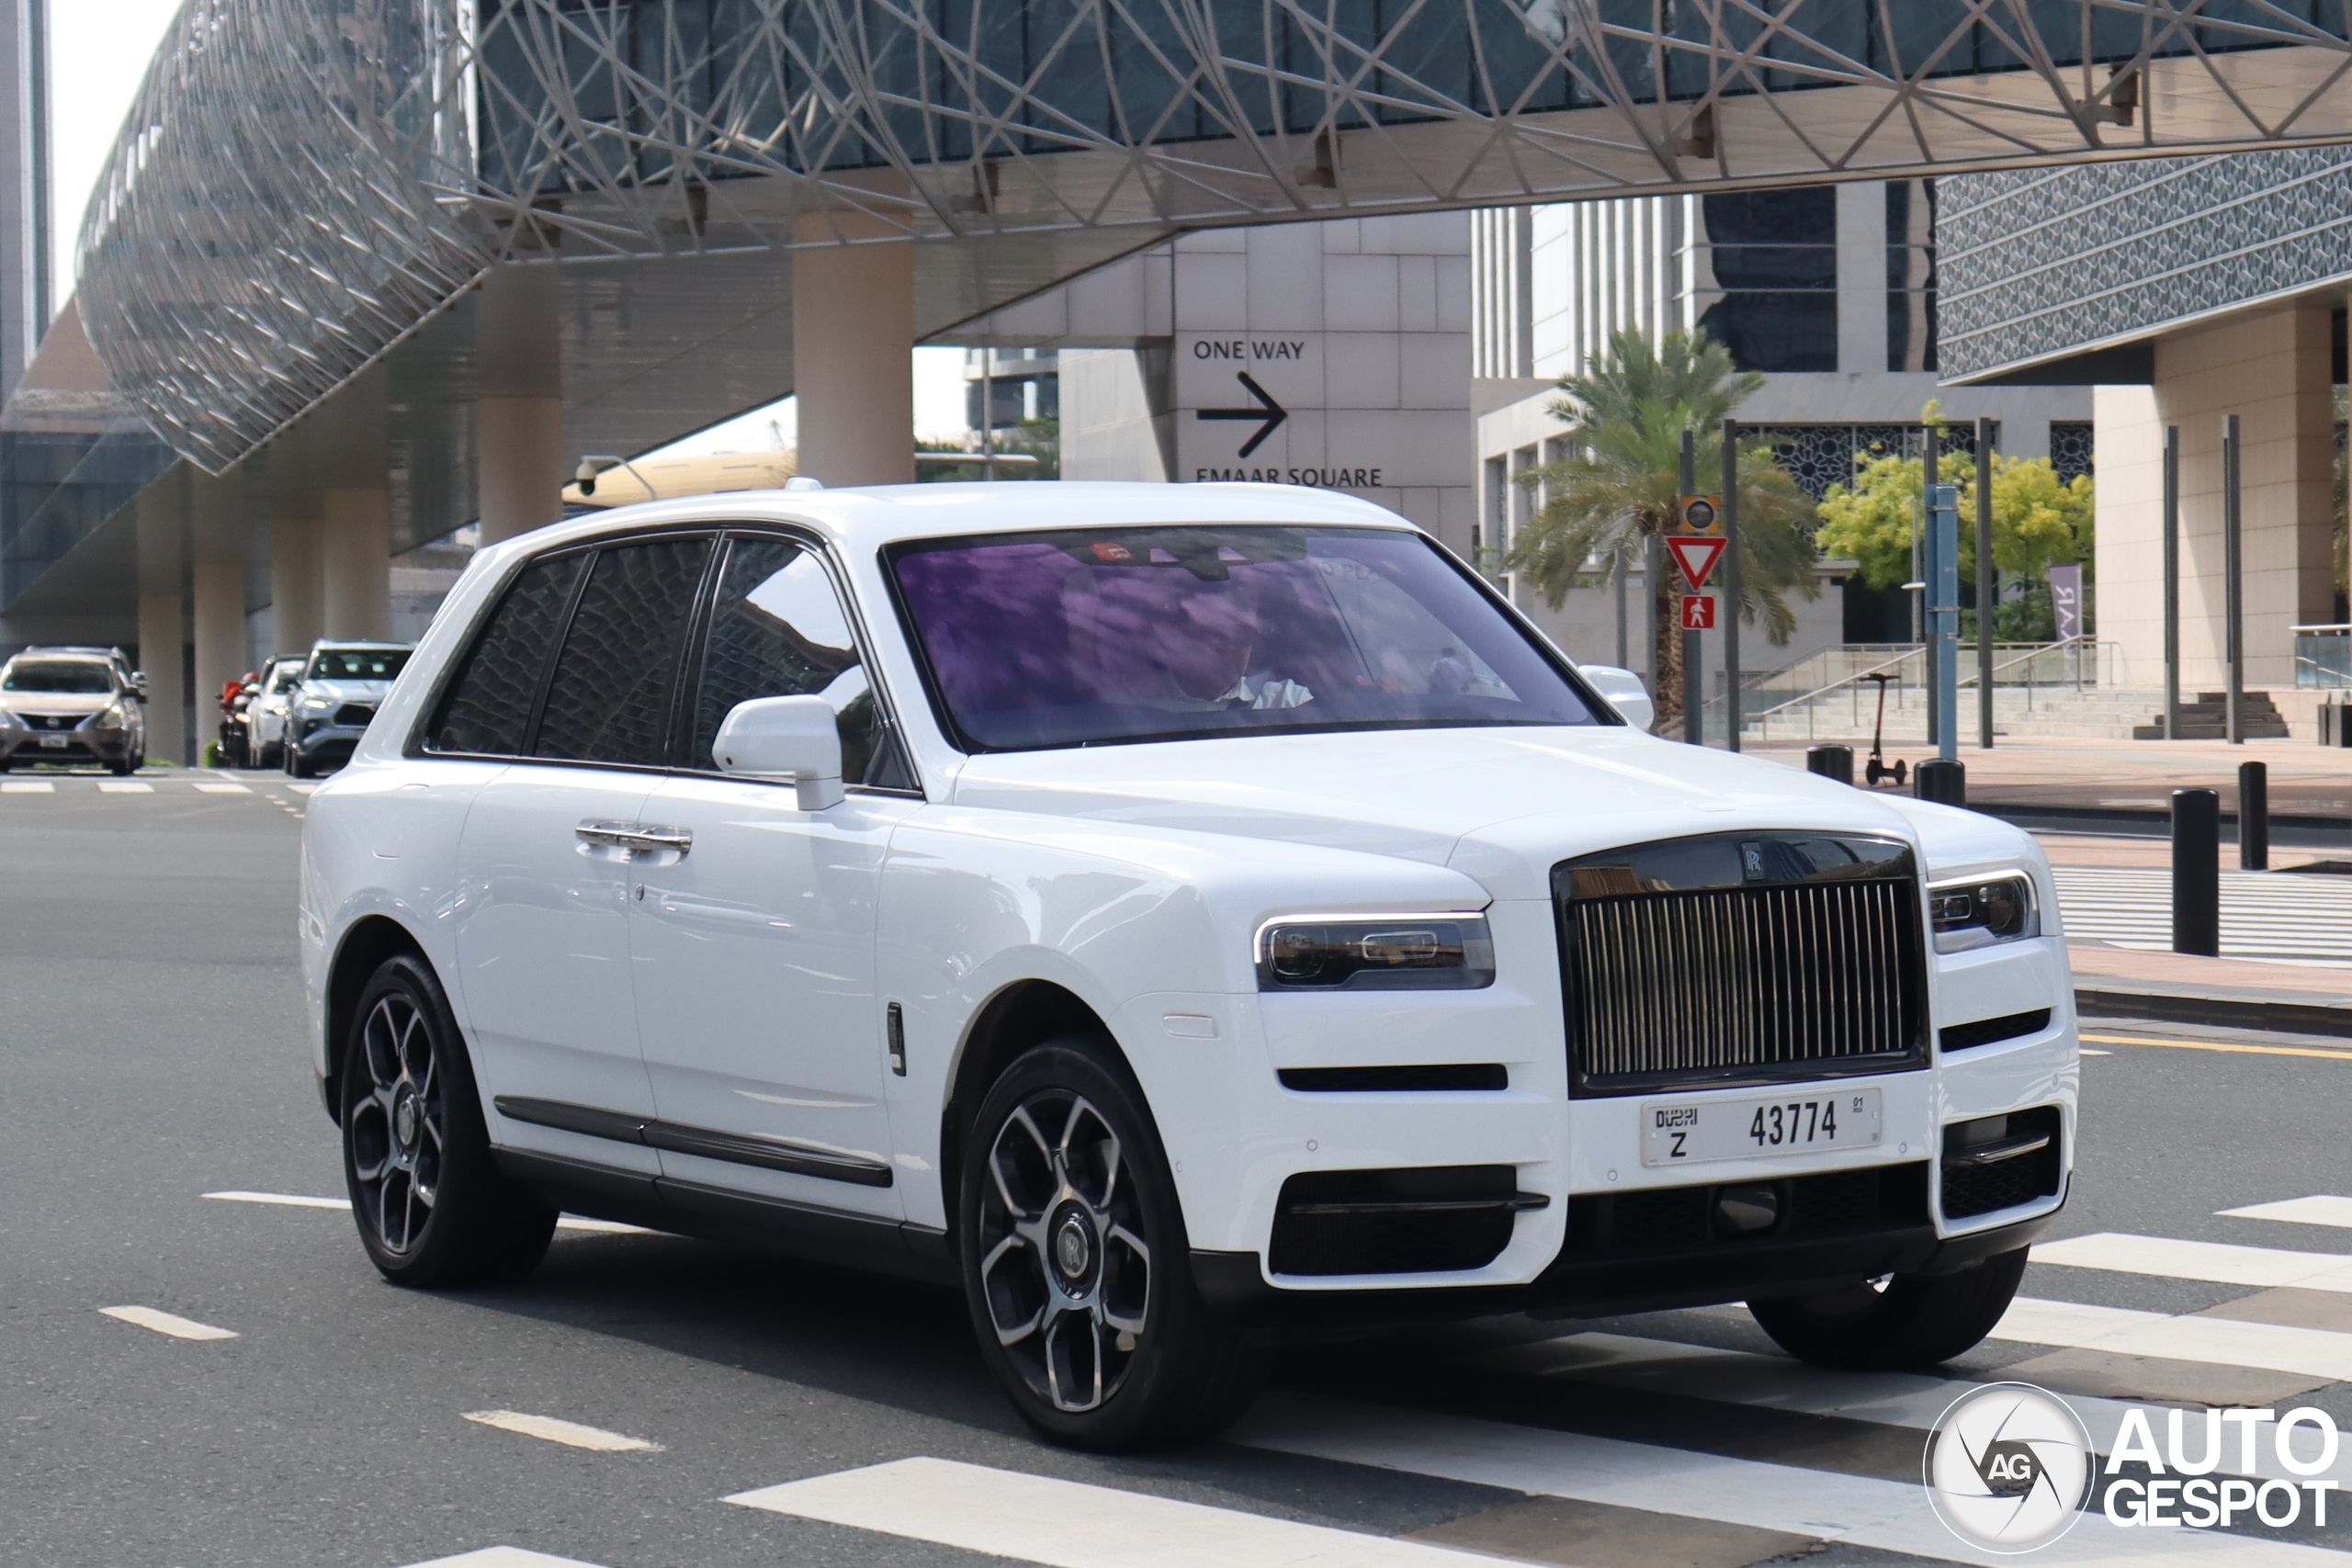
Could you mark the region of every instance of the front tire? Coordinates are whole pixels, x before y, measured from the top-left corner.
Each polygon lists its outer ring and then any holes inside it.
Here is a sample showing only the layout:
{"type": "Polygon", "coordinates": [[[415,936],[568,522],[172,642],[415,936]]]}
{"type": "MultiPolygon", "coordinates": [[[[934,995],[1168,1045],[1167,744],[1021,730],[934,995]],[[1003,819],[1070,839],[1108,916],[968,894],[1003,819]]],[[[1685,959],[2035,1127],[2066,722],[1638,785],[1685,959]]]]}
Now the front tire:
{"type": "Polygon", "coordinates": [[[1894,1276],[1880,1284],[1865,1282],[1813,1297],[1749,1302],[1749,1311],[1765,1332],[1792,1355],[1818,1366],[1847,1371],[1892,1371],[1931,1367],[1950,1360],[1978,1345],[2005,1314],[2019,1285],[2030,1248],[2017,1248],[1950,1274],[1894,1276]]]}
{"type": "Polygon", "coordinates": [[[1190,1278],[1188,1241],[1165,1155],[1138,1089],[1105,1043],[1073,1036],[1032,1049],[1012,1063],[983,1100],[963,1152],[958,1207],[966,1296],[981,1352],[1022,1417],[1049,1441],[1098,1452],[1128,1451],[1210,1436],[1236,1419],[1254,1396],[1259,1358],[1238,1333],[1210,1311],[1190,1278]]]}
{"type": "Polygon", "coordinates": [[[425,1288],[521,1280],[537,1267],[551,1240],[557,1212],[499,1171],[492,1157],[470,1064],[442,987],[423,960],[403,954],[384,961],[362,992],[343,1050],[341,1106],[346,1182],[363,1247],[379,1270],[393,1283],[425,1288]]]}
{"type": "Polygon", "coordinates": [[[289,745],[285,750],[285,771],[288,775],[298,780],[305,780],[313,776],[313,771],[306,755],[289,745]]]}

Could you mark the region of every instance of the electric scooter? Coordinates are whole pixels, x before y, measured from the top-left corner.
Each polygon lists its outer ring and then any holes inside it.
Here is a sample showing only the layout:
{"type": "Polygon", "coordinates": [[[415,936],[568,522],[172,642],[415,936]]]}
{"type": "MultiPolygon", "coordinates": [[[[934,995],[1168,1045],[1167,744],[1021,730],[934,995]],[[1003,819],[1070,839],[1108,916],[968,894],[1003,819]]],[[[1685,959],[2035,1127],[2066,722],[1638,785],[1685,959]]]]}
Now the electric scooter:
{"type": "Polygon", "coordinates": [[[1876,682],[1878,688],[1878,702],[1871,748],[1864,769],[1867,784],[1873,788],[1883,780],[1891,781],[1898,789],[1905,784],[1907,778],[1907,762],[1898,758],[1891,766],[1883,760],[1883,735],[1885,694],[1888,682],[1898,677],[1886,672],[1871,672],[1860,678],[1876,682]]]}

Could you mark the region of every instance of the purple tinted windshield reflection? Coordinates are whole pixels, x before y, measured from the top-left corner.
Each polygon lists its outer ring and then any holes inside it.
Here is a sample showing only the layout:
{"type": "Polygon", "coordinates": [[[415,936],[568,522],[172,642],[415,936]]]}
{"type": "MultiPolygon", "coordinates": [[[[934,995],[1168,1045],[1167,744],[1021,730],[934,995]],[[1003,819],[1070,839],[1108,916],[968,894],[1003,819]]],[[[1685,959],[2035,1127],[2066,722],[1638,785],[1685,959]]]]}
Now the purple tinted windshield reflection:
{"type": "Polygon", "coordinates": [[[965,743],[978,750],[1013,750],[1284,730],[1596,723],[1566,675],[1423,538],[1402,531],[1257,526],[1138,527],[968,538],[895,546],[888,561],[943,705],[965,743]]]}

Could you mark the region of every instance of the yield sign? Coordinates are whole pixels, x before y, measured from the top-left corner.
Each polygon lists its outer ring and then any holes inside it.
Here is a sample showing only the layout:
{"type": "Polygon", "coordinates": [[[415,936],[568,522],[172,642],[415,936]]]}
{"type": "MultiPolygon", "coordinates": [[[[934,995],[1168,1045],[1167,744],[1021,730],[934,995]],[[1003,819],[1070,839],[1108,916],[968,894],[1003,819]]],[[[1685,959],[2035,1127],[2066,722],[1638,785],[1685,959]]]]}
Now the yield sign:
{"type": "Polygon", "coordinates": [[[1674,555],[1691,591],[1696,592],[1704,588],[1726,546],[1726,541],[1721,537],[1677,536],[1667,538],[1666,543],[1674,555]]]}

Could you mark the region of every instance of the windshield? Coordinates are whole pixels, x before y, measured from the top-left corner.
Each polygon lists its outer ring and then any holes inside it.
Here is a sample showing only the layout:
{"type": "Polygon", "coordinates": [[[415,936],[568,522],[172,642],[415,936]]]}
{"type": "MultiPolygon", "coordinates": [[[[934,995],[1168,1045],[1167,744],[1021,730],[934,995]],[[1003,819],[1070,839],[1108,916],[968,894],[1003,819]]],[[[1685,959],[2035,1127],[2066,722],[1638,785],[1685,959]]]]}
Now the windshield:
{"type": "Polygon", "coordinates": [[[411,655],[409,649],[322,649],[313,651],[304,679],[333,681],[390,681],[397,675],[411,655]]]}
{"type": "Polygon", "coordinates": [[[1385,728],[1598,723],[1566,675],[1423,537],[1400,531],[1271,526],[1193,526],[1016,535],[902,544],[888,552],[890,568],[945,713],[967,750],[1016,750],[1232,734],[1385,728]]]}
{"type": "Polygon", "coordinates": [[[111,669],[102,662],[79,660],[11,664],[0,681],[0,690],[30,694],[97,695],[111,694],[116,689],[111,669]]]}

